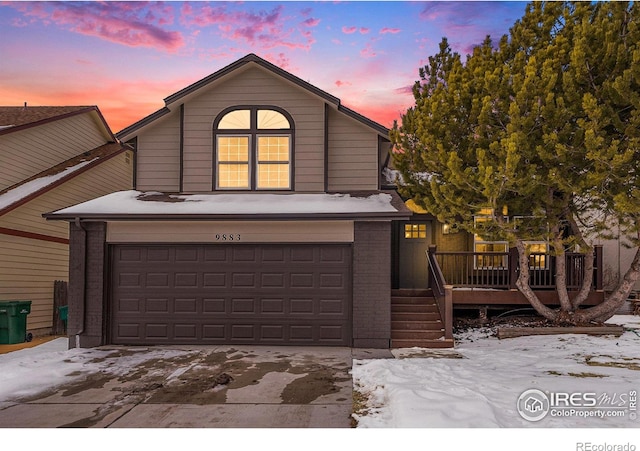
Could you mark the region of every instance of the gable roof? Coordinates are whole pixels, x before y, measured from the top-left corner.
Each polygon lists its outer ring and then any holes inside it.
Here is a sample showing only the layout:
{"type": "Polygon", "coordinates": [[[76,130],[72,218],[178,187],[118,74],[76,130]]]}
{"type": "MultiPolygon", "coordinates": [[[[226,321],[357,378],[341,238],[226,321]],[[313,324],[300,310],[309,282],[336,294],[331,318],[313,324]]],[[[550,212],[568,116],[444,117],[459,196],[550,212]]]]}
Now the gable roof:
{"type": "Polygon", "coordinates": [[[322,99],[326,102],[335,106],[337,110],[351,117],[374,130],[382,136],[387,137],[389,133],[389,129],[378,123],[352,110],[341,105],[340,99],[316,87],[292,74],[254,54],[250,54],[233,63],[163,99],[166,106],[117,133],[116,136],[121,140],[172,111],[170,106],[189,95],[249,64],[255,64],[297,85],[322,99]]]}
{"type": "Polygon", "coordinates": [[[76,115],[88,113],[95,113],[111,140],[116,142],[116,138],[99,110],[97,106],[28,106],[23,106],[18,107],[10,106],[0,106],[0,135],[3,135],[38,126],[51,122],[64,119],[76,115]]]}
{"type": "Polygon", "coordinates": [[[44,171],[3,190],[0,190],[0,216],[5,214],[62,184],[73,178],[129,149],[119,143],[107,143],[70,159],[44,171]]]}

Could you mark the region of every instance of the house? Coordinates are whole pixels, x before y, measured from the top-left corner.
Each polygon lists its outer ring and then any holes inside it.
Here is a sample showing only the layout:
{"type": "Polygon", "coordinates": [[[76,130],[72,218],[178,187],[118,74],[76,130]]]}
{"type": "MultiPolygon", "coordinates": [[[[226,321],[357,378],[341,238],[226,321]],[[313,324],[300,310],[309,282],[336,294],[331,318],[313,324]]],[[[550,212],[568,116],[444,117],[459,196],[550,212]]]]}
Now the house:
{"type": "Polygon", "coordinates": [[[342,105],[339,99],[257,56],[251,54],[164,99],[165,107],[119,132],[117,138],[135,150],[134,189],[115,193],[46,214],[45,218],[70,222],[71,271],[69,293],[69,330],[71,346],[89,347],[107,344],[234,344],[313,345],[389,348],[392,336],[392,229],[397,221],[408,221],[412,214],[394,190],[383,190],[383,172],[390,150],[388,129],[342,105]]]}
{"type": "Polygon", "coordinates": [[[42,217],[42,213],[85,201],[114,191],[131,188],[132,184],[132,152],[119,144],[96,106],[39,107],[26,105],[18,107],[0,107],[0,301],[31,300],[31,311],[27,318],[27,330],[35,335],[44,335],[52,332],[54,313],[54,280],[67,281],[69,272],[69,230],[67,224],[47,221],[42,217]]]}
{"type": "MultiPolygon", "coordinates": [[[[377,347],[453,347],[453,309],[519,308],[530,305],[515,288],[518,260],[506,243],[492,242],[438,221],[412,201],[401,199],[390,177],[390,130],[342,105],[337,98],[252,53],[164,99],[164,107],[117,133],[117,138],[135,151],[133,188],[44,214],[48,220],[68,221],[70,232],[69,334],[71,346],[183,344],[242,344],[377,347]]],[[[530,243],[533,288],[544,303],[554,304],[553,260],[543,243],[530,243]]],[[[602,302],[602,250],[596,254],[595,283],[588,304],[602,302]]],[[[580,278],[581,255],[569,255],[570,285],[580,278]]]]}

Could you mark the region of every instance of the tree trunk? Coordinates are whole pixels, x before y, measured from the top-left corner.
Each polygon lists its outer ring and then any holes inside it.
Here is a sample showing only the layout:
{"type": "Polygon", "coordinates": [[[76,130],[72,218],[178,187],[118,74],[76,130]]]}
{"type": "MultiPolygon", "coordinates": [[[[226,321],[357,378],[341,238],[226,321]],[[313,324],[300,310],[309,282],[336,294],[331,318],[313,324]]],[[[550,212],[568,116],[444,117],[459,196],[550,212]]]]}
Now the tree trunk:
{"type": "Polygon", "coordinates": [[[556,260],[555,277],[556,293],[557,291],[561,311],[568,312],[574,311],[569,297],[566,282],[566,256],[564,248],[564,244],[561,239],[557,238],[554,241],[553,245],[555,252],[556,260]]]}
{"type": "Polygon", "coordinates": [[[536,311],[542,316],[552,321],[555,321],[557,317],[557,312],[550,308],[544,305],[530,287],[529,262],[529,257],[526,252],[526,246],[522,240],[516,240],[515,244],[518,251],[520,272],[516,282],[516,286],[518,289],[525,297],[536,311]]]}
{"type": "Polygon", "coordinates": [[[596,321],[603,322],[610,318],[624,303],[628,298],[635,284],[640,278],[640,246],[637,250],[631,265],[620,282],[608,298],[602,303],[589,309],[581,310],[576,313],[576,319],[584,323],[592,321],[596,321]]]}
{"type": "Polygon", "coordinates": [[[573,310],[577,310],[582,303],[587,299],[592,288],[593,282],[594,256],[594,251],[592,247],[588,247],[587,253],[584,254],[584,265],[580,290],[578,292],[572,301],[573,310]]]}
{"type": "Polygon", "coordinates": [[[570,224],[573,236],[577,238],[581,248],[585,249],[584,256],[584,264],[580,290],[576,295],[572,301],[572,309],[573,311],[577,310],[582,303],[587,299],[592,288],[593,282],[594,249],[584,238],[584,236],[573,215],[568,215],[568,220],[570,224]]]}

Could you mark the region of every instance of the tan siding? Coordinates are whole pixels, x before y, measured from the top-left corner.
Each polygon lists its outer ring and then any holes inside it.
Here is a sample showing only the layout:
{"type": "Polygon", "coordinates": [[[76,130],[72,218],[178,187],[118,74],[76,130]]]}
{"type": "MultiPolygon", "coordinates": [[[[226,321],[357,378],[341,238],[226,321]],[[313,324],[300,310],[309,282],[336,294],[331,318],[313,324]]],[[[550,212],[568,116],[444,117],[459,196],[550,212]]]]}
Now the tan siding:
{"type": "MultiPolygon", "coordinates": [[[[0,300],[32,300],[32,311],[27,318],[27,326],[29,330],[51,328],[53,313],[53,285],[55,280],[68,280],[68,245],[40,240],[0,234],[0,300]]],[[[114,191],[130,189],[132,185],[132,176],[131,157],[122,153],[0,217],[0,226],[13,229],[63,238],[68,238],[68,223],[61,221],[46,221],[41,217],[42,213],[79,203],[114,191]]]]}
{"type": "Polygon", "coordinates": [[[358,190],[373,190],[378,189],[379,172],[378,167],[378,137],[376,133],[353,119],[339,112],[332,109],[329,114],[329,146],[328,187],[329,191],[358,190]]]}
{"type": "Polygon", "coordinates": [[[70,117],[5,135],[0,136],[0,190],[4,189],[82,153],[106,143],[107,139],[96,122],[93,113],[88,113],[70,117]]]}
{"type": "Polygon", "coordinates": [[[229,79],[213,85],[207,90],[185,104],[184,177],[184,192],[208,192],[212,190],[213,150],[213,137],[212,128],[214,119],[225,108],[240,105],[270,105],[282,107],[294,118],[296,135],[295,146],[295,190],[303,192],[321,192],[324,188],[324,103],[305,90],[280,78],[262,68],[252,67],[242,71],[235,72],[229,79]]]}
{"type": "Polygon", "coordinates": [[[56,221],[46,221],[41,214],[80,203],[115,191],[131,189],[132,185],[132,168],[131,163],[126,163],[132,158],[127,159],[125,152],[81,174],[67,182],[0,217],[0,226],[20,230],[63,238],[68,238],[68,226],[66,222],[56,221]]]}
{"type": "Polygon", "coordinates": [[[52,328],[53,308],[53,286],[55,280],[68,280],[68,251],[66,245],[11,236],[0,235],[0,300],[4,301],[19,300],[28,300],[32,302],[31,312],[27,317],[27,331],[52,328]]]}
{"type": "Polygon", "coordinates": [[[108,224],[107,233],[107,241],[114,243],[190,243],[229,244],[233,242],[248,243],[257,243],[274,242],[279,243],[344,242],[353,242],[353,221],[318,221],[310,222],[298,221],[218,222],[148,222],[128,221],[126,222],[112,222],[108,224]],[[234,237],[233,241],[222,239],[225,234],[234,237]],[[220,234],[220,240],[215,236],[220,234]]]}
{"type": "Polygon", "coordinates": [[[148,129],[138,136],[137,161],[137,190],[154,190],[168,192],[178,192],[180,188],[180,115],[176,110],[169,116],[158,120],[156,124],[148,129]]]}

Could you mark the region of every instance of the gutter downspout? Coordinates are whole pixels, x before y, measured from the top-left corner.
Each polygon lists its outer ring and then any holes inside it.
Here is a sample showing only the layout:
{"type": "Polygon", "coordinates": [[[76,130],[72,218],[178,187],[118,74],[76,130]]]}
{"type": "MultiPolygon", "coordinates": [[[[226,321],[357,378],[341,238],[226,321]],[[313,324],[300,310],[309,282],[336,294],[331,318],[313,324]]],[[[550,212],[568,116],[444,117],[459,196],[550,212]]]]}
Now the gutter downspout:
{"type": "Polygon", "coordinates": [[[87,275],[86,272],[87,264],[86,266],[87,250],[87,231],[82,225],[79,217],[75,217],[75,224],[82,232],[82,262],[81,275],[82,273],[81,291],[82,295],[81,300],[81,326],[75,335],[75,347],[80,348],[80,336],[85,332],[86,314],[86,279],[87,275]]]}

